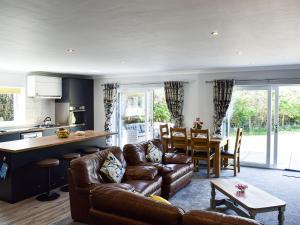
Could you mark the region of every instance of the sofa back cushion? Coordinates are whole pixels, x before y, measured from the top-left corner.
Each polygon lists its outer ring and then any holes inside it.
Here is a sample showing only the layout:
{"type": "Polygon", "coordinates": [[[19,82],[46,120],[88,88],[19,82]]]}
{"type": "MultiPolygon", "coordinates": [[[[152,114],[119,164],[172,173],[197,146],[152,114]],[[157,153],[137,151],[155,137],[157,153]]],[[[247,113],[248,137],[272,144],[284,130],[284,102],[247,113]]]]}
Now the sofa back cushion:
{"type": "Polygon", "coordinates": [[[103,212],[116,216],[132,219],[136,221],[141,221],[142,223],[160,225],[160,224],[169,225],[179,225],[182,218],[183,211],[174,206],[161,203],[155,201],[140,194],[127,191],[116,188],[108,188],[101,186],[99,186],[92,191],[92,195],[91,200],[92,210],[103,212]]]}
{"type": "Polygon", "coordinates": [[[101,175],[100,170],[105,161],[107,157],[109,152],[111,152],[120,162],[123,166],[125,169],[126,165],[126,162],[121,149],[118,147],[110,147],[109,149],[103,150],[93,154],[87,155],[77,159],[71,161],[70,170],[72,174],[73,181],[75,186],[82,188],[84,188],[88,187],[92,184],[96,184],[108,182],[106,178],[101,175]]]}
{"type": "Polygon", "coordinates": [[[183,215],[183,219],[182,224],[185,225],[193,225],[197,224],[206,225],[258,225],[261,223],[259,223],[254,220],[236,216],[227,215],[215,212],[204,211],[200,210],[193,210],[183,215]]]}
{"type": "MultiPolygon", "coordinates": [[[[124,157],[125,157],[127,164],[132,166],[137,165],[141,163],[144,163],[148,161],[146,158],[149,141],[145,142],[143,142],[136,144],[126,144],[123,148],[124,157]]],[[[161,151],[163,151],[162,143],[160,139],[155,139],[150,141],[153,142],[152,143],[161,151]]]]}

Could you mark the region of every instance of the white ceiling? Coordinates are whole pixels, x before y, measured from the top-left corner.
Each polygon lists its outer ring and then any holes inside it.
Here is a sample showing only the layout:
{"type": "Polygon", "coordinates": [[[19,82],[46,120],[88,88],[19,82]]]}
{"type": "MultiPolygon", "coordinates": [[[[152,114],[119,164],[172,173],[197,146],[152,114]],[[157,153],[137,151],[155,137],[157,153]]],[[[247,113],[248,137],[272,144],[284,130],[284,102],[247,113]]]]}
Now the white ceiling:
{"type": "Polygon", "coordinates": [[[300,0],[294,0],[0,0],[0,69],[26,71],[48,71],[91,74],[105,74],[146,73],[160,71],[187,70],[205,70],[263,66],[300,65],[300,0]],[[215,37],[211,35],[211,31],[218,31],[219,35],[215,37]],[[75,49],[74,53],[69,53],[66,49],[75,49]]]}

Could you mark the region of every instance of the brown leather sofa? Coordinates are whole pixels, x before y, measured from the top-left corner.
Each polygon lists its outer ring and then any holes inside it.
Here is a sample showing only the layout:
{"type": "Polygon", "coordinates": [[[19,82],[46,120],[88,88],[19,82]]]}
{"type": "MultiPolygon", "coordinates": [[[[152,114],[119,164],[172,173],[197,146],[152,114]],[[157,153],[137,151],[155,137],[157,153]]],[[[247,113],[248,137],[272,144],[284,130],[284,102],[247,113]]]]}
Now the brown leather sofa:
{"type": "MultiPolygon", "coordinates": [[[[193,165],[191,157],[189,157],[181,153],[169,153],[163,154],[163,159],[162,164],[153,163],[146,161],[147,146],[149,141],[136,144],[128,144],[124,146],[123,150],[126,161],[128,165],[133,166],[154,166],[158,168],[159,173],[162,177],[162,196],[167,199],[174,195],[178,191],[190,183],[193,175],[193,165]]],[[[163,148],[162,143],[160,139],[157,139],[150,141],[163,152],[163,148]]]]}
{"type": "Polygon", "coordinates": [[[161,193],[162,178],[158,173],[158,169],[155,167],[150,165],[146,166],[127,166],[122,150],[118,147],[112,147],[109,149],[105,150],[73,160],[71,162],[70,169],[68,170],[69,188],[71,215],[75,221],[88,222],[88,214],[90,206],[89,198],[92,190],[97,187],[100,186],[108,188],[118,187],[119,189],[134,190],[146,196],[153,194],[160,195],[161,193]],[[121,184],[114,183],[110,183],[105,177],[101,175],[99,171],[108,155],[109,151],[111,151],[126,169],[126,171],[121,184]]]}
{"type": "Polygon", "coordinates": [[[198,211],[191,211],[186,213],[181,209],[175,206],[159,203],[152,200],[142,195],[115,187],[100,186],[92,191],[91,200],[91,208],[89,212],[89,224],[92,225],[160,225],[235,225],[260,225],[256,221],[236,216],[230,216],[218,213],[196,210],[198,211]]]}

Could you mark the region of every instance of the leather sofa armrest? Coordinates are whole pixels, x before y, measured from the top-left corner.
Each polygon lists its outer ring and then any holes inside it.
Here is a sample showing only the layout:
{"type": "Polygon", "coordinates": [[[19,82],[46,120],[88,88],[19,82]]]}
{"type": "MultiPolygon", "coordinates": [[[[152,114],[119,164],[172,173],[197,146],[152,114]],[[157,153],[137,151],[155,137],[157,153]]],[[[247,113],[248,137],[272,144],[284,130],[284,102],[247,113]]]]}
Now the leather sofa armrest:
{"type": "Polygon", "coordinates": [[[192,158],[181,153],[166,153],[163,158],[164,165],[165,164],[188,164],[192,162],[192,158]]]}
{"type": "Polygon", "coordinates": [[[251,219],[243,218],[245,217],[233,216],[227,215],[215,212],[204,211],[200,210],[193,210],[188,212],[183,215],[183,225],[206,224],[204,225],[220,225],[224,224],[229,225],[259,225],[261,224],[256,221],[251,219]]]}
{"type": "Polygon", "coordinates": [[[154,166],[127,166],[124,176],[124,180],[153,180],[158,173],[158,169],[154,166]]]}
{"type": "MultiPolygon", "coordinates": [[[[175,206],[170,205],[157,202],[146,197],[140,194],[126,191],[114,188],[99,187],[92,192],[91,199],[91,204],[90,215],[96,212],[102,212],[102,214],[110,215],[119,216],[123,218],[130,218],[140,222],[142,224],[178,224],[181,219],[183,212],[175,206]]],[[[109,224],[112,224],[110,220],[106,218],[109,224]]],[[[98,218],[99,222],[102,218],[98,218]]]]}

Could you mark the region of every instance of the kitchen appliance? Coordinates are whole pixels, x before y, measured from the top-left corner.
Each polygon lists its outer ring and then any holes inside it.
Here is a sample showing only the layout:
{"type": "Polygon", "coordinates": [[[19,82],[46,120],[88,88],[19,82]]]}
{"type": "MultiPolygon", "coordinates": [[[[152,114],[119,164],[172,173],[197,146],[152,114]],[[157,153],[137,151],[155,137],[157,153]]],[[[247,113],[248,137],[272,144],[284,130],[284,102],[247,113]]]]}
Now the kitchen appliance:
{"type": "Polygon", "coordinates": [[[41,132],[32,132],[28,133],[21,133],[21,139],[27,139],[38,138],[43,136],[43,133],[41,132]]]}
{"type": "Polygon", "coordinates": [[[74,106],[70,106],[69,111],[69,124],[72,125],[81,124],[85,124],[86,122],[86,111],[85,106],[77,106],[79,107],[74,106]]]}

